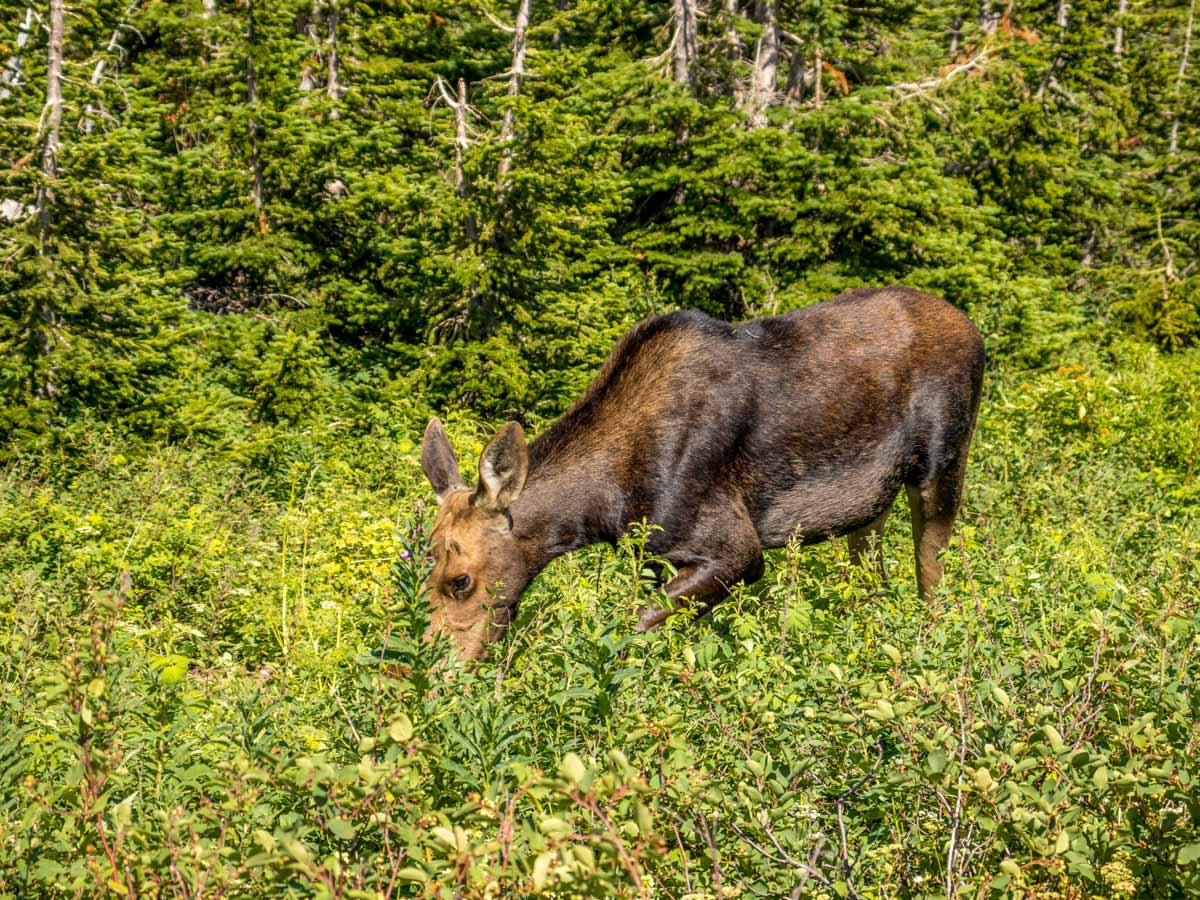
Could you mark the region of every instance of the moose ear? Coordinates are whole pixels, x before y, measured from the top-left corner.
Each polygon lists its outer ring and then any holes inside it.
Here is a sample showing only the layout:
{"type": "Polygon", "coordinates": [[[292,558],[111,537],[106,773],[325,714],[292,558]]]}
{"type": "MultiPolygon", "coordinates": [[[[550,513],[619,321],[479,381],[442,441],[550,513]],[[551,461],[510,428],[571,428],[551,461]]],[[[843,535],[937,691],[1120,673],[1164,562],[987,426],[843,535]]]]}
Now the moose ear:
{"type": "Polygon", "coordinates": [[[429,420],[424,436],[421,457],[421,465],[423,470],[437,494],[440,503],[451,490],[466,487],[465,482],[460,473],[455,455],[441,422],[436,417],[429,420]]]}
{"type": "Polygon", "coordinates": [[[479,466],[479,481],[470,500],[475,506],[497,512],[505,512],[521,493],[528,471],[528,448],[522,427],[519,423],[510,421],[503,426],[483,450],[479,466]]]}

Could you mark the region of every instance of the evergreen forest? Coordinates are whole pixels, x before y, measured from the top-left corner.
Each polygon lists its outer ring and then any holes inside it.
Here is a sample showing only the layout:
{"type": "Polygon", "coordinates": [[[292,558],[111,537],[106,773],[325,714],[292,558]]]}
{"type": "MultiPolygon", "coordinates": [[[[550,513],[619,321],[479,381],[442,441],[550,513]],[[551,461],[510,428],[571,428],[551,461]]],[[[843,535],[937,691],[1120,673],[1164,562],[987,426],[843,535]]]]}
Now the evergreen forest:
{"type": "Polygon", "coordinates": [[[20,898],[779,898],[1109,900],[1200,897],[1200,46],[1194,0],[193,0],[0,0],[0,900],[20,898]],[[425,421],[439,415],[471,480],[485,441],[508,419],[536,435],[579,398],[622,333],[647,316],[688,307],[731,322],[784,313],[856,288],[893,284],[931,291],[967,313],[983,335],[988,363],[963,506],[934,601],[918,599],[904,497],[883,537],[886,577],[851,564],[844,540],[770,552],[765,575],[699,619],[683,611],[654,633],[635,632],[637,608],[662,600],[647,544],[655,523],[556,561],[533,584],[512,627],[481,662],[462,662],[445,639],[425,642],[427,543],[436,503],[419,463],[425,421]]]}

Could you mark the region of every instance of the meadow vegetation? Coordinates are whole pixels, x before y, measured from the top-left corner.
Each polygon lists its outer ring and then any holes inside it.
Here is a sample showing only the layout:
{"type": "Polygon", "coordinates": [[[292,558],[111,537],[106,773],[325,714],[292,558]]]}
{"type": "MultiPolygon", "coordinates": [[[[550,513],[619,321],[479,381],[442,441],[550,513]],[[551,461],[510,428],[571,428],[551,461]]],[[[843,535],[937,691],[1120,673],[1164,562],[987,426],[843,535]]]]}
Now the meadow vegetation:
{"type": "Polygon", "coordinates": [[[526,0],[497,4],[399,0],[0,0],[0,898],[348,898],[1010,898],[1080,900],[1200,897],[1200,182],[1195,0],[970,1],[526,0]],[[434,497],[418,467],[418,440],[431,413],[443,418],[469,477],[486,438],[511,417],[536,434],[582,391],[617,337],[645,315],[688,306],[734,321],[789,311],[851,288],[896,282],[936,292],[972,316],[988,347],[988,368],[961,516],[934,602],[918,600],[903,498],[885,532],[886,581],[850,566],[844,542],[771,552],[765,577],[696,621],[682,613],[652,635],[635,634],[635,610],[660,600],[641,522],[618,547],[594,547],[558,560],[532,585],[513,627],[478,665],[458,665],[446,643],[426,643],[422,580],[434,497]]]}
{"type": "MultiPolygon", "coordinates": [[[[508,637],[476,668],[447,666],[447,646],[423,644],[422,545],[430,495],[417,464],[418,415],[349,439],[334,432],[294,434],[288,461],[266,470],[252,462],[254,447],[160,447],[135,453],[97,423],[66,452],[13,462],[4,471],[0,558],[10,578],[4,617],[0,890],[9,896],[496,896],[544,891],[551,896],[861,896],[1187,897],[1200,888],[1197,654],[1200,586],[1200,358],[1127,345],[1115,375],[1087,360],[1046,371],[994,375],[987,384],[960,529],[946,557],[948,575],[932,607],[918,601],[902,507],[887,528],[887,583],[850,567],[842,543],[774,552],[765,578],[696,622],[680,615],[657,634],[633,634],[635,608],[654,599],[637,530],[618,549],[595,548],[560,560],[534,584],[508,637]]],[[[479,450],[487,429],[460,419],[451,430],[465,460],[479,450]]]]}

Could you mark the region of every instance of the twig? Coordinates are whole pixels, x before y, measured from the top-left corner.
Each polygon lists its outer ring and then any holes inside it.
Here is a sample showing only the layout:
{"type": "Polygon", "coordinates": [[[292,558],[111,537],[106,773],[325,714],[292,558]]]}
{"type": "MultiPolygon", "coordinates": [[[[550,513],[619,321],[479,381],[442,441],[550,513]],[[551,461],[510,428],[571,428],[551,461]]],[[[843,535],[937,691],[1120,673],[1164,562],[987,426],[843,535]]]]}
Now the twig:
{"type": "Polygon", "coordinates": [[[779,852],[779,856],[775,856],[743,832],[736,824],[731,822],[730,826],[742,840],[772,862],[786,864],[804,873],[805,877],[811,877],[825,887],[832,887],[832,882],[824,873],[810,865],[795,859],[783,849],[770,831],[764,827],[764,831],[779,852]]]}

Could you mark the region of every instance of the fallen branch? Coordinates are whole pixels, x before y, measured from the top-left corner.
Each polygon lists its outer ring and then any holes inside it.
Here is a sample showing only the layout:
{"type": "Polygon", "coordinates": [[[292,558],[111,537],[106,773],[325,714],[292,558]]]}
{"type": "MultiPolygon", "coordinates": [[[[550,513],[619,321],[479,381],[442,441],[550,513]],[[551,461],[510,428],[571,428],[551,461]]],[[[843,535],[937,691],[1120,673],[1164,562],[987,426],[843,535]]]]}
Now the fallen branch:
{"type": "Polygon", "coordinates": [[[985,48],[961,63],[949,67],[936,77],[916,82],[903,82],[887,86],[887,90],[905,95],[910,97],[924,94],[943,86],[961,75],[967,74],[982,67],[994,53],[994,48],[985,48]]]}

